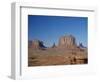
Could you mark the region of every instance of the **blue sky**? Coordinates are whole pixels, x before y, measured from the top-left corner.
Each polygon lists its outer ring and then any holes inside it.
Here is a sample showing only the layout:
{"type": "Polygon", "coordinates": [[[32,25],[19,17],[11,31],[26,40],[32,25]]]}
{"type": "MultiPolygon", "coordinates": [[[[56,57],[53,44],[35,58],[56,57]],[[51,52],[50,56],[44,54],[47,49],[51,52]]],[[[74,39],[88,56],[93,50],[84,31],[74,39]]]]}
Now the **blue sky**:
{"type": "Polygon", "coordinates": [[[57,46],[58,42],[58,41],[61,36],[70,35],[70,34],[74,36],[75,36],[77,43],[78,44],[82,42],[84,46],[87,46],[87,35],[88,37],[87,33],[88,35],[87,31],[88,32],[87,30],[88,26],[87,28],[88,24],[88,18],[86,17],[73,17],[65,16],[67,17],[63,16],[49,16],[33,15],[28,15],[28,39],[31,40],[37,39],[43,41],[45,46],[49,47],[53,45],[54,42],[57,46]]]}

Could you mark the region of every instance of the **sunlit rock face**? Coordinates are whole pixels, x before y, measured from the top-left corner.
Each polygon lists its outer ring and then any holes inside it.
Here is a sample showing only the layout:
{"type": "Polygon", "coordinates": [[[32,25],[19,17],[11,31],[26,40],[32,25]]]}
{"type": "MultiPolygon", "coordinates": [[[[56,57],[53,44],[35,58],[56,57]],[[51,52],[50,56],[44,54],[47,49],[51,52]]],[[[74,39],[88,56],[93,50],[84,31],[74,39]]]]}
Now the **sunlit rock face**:
{"type": "Polygon", "coordinates": [[[28,41],[28,66],[41,66],[56,65],[65,65],[80,64],[88,64],[88,56],[87,47],[83,47],[85,46],[81,43],[80,42],[77,46],[76,42],[77,44],[75,37],[71,35],[65,35],[67,36],[62,36],[59,38],[57,39],[59,39],[58,43],[55,43],[55,41],[51,47],[45,47],[47,46],[43,44],[43,41],[39,40],[35,40],[37,39],[30,41],[28,41]]]}
{"type": "Polygon", "coordinates": [[[60,37],[59,42],[59,43],[58,47],[62,47],[63,49],[63,47],[70,48],[75,48],[77,46],[76,43],[75,37],[71,35],[67,36],[64,36],[60,37]]]}
{"type": "Polygon", "coordinates": [[[45,46],[44,46],[42,41],[38,40],[32,40],[34,41],[29,41],[29,44],[28,44],[30,48],[36,49],[45,48],[45,46]]]}

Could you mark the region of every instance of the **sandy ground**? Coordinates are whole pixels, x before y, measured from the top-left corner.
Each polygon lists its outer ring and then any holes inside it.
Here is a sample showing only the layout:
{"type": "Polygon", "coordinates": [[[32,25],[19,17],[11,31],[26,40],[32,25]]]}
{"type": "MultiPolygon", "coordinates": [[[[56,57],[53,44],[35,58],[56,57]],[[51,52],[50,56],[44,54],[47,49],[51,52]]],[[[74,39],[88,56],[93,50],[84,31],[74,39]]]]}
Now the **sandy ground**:
{"type": "Polygon", "coordinates": [[[41,66],[56,65],[66,65],[81,64],[87,64],[88,62],[87,50],[77,49],[63,49],[65,48],[61,49],[59,48],[55,48],[41,49],[36,49],[28,48],[28,66],[41,66]]]}

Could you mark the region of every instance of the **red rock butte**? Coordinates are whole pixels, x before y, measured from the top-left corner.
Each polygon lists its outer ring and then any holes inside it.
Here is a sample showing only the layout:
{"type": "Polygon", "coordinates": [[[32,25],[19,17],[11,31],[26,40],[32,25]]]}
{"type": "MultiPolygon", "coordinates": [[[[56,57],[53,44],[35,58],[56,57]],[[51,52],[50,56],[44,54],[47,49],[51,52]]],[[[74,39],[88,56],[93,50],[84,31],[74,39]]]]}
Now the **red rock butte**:
{"type": "Polygon", "coordinates": [[[43,66],[50,65],[61,65],[76,64],[87,64],[88,62],[87,48],[82,45],[84,44],[80,43],[78,46],[75,38],[75,37],[71,35],[67,35],[65,36],[61,36],[59,39],[58,45],[55,45],[55,42],[52,47],[46,47],[43,43],[43,41],[37,40],[29,41],[28,44],[28,66],[41,66],[45,65],[43,66]]]}

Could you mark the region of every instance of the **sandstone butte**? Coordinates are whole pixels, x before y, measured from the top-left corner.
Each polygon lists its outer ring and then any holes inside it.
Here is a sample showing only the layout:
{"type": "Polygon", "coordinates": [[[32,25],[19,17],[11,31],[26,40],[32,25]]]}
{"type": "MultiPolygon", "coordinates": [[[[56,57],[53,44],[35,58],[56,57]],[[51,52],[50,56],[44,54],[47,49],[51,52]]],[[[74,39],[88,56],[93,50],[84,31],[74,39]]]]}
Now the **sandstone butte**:
{"type": "Polygon", "coordinates": [[[28,66],[40,66],[55,65],[70,65],[74,64],[72,65],[77,64],[87,64],[88,62],[87,48],[82,45],[84,44],[80,43],[78,46],[75,38],[75,37],[71,35],[65,35],[67,36],[62,36],[59,38],[58,45],[55,45],[55,43],[50,47],[46,47],[43,43],[43,41],[37,40],[36,39],[32,41],[28,41],[28,66]]]}

